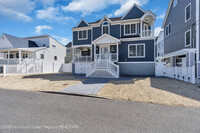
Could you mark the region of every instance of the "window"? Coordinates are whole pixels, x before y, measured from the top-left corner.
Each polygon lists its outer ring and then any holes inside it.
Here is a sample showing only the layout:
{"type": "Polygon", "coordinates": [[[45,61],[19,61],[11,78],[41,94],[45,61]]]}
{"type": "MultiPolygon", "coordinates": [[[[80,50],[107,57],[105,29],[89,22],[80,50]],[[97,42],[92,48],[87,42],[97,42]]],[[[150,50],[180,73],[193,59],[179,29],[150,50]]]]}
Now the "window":
{"type": "Polygon", "coordinates": [[[185,45],[186,47],[190,45],[191,45],[191,30],[190,30],[186,32],[185,33],[185,45]]]}
{"type": "Polygon", "coordinates": [[[87,30],[83,30],[85,31],[79,31],[78,34],[78,39],[81,40],[86,40],[87,38],[87,30]]]}
{"type": "Polygon", "coordinates": [[[69,49],[67,49],[67,53],[70,53],[72,51],[69,49]]]}
{"type": "Polygon", "coordinates": [[[57,61],[57,56],[54,56],[54,60],[57,61]]]}
{"type": "Polygon", "coordinates": [[[128,57],[131,58],[136,58],[145,57],[145,44],[130,44],[128,47],[128,57]]]}
{"type": "Polygon", "coordinates": [[[171,24],[170,24],[166,26],[165,31],[165,36],[167,36],[171,34],[171,24]]]}
{"type": "Polygon", "coordinates": [[[76,49],[76,53],[80,53],[80,49],[76,49]]]}
{"type": "Polygon", "coordinates": [[[173,5],[173,7],[177,7],[176,6],[178,2],[178,0],[174,0],[173,5]]]}
{"type": "Polygon", "coordinates": [[[191,19],[191,2],[185,9],[185,22],[186,22],[191,19]]]}
{"type": "Polygon", "coordinates": [[[44,59],[44,54],[40,54],[40,58],[43,59],[44,59]]]}
{"type": "Polygon", "coordinates": [[[108,22],[104,22],[102,26],[102,34],[109,34],[109,23],[108,22]]]}
{"type": "Polygon", "coordinates": [[[128,24],[130,25],[125,25],[125,35],[129,35],[136,34],[137,29],[137,25],[135,24],[128,24]]]}
{"type": "Polygon", "coordinates": [[[28,58],[28,54],[23,54],[23,58],[28,58]]]}

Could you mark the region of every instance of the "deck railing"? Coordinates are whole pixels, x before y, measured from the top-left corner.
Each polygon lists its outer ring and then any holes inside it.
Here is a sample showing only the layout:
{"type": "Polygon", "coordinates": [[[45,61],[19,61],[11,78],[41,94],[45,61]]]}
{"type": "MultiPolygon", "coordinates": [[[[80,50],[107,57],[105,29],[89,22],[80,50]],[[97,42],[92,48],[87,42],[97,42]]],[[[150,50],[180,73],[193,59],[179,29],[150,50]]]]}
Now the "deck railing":
{"type": "Polygon", "coordinates": [[[92,57],[90,56],[81,56],[77,55],[75,56],[74,57],[74,62],[92,62],[92,57]]]}

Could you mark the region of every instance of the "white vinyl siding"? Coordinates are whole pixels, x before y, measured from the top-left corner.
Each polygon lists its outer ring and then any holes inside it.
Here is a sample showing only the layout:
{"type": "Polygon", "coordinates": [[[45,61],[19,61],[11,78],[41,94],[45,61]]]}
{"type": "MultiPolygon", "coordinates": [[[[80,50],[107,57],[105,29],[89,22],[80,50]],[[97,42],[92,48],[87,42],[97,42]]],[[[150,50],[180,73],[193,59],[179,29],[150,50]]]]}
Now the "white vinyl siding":
{"type": "Polygon", "coordinates": [[[128,47],[128,57],[131,58],[144,58],[145,56],[145,44],[129,44],[128,47]]]}
{"type": "Polygon", "coordinates": [[[88,31],[86,30],[82,30],[84,31],[78,31],[78,39],[81,40],[86,40],[87,38],[88,31]]]}
{"type": "Polygon", "coordinates": [[[133,35],[137,34],[137,24],[127,24],[129,25],[124,25],[124,31],[125,35],[133,35]]]}

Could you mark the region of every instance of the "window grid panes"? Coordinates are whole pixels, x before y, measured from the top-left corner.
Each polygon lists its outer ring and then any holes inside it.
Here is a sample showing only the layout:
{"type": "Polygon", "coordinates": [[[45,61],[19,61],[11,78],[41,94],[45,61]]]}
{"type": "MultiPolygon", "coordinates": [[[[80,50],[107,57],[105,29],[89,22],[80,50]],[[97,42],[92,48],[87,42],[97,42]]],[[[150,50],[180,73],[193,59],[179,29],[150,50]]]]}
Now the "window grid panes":
{"type": "Polygon", "coordinates": [[[87,31],[85,30],[83,31],[79,31],[79,39],[87,39],[87,31]]]}
{"type": "Polygon", "coordinates": [[[140,44],[142,45],[130,45],[129,48],[129,57],[144,57],[145,55],[144,44],[140,44]]]}

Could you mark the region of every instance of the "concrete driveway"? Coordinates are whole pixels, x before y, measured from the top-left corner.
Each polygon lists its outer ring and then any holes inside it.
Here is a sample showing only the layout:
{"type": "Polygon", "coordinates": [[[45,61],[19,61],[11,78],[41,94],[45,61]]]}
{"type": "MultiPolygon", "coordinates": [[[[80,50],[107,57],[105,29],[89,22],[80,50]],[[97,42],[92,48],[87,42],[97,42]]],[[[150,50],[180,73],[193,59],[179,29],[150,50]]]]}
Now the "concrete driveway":
{"type": "Polygon", "coordinates": [[[174,107],[135,102],[111,100],[92,97],[79,96],[71,94],[59,94],[39,92],[35,92],[17,91],[0,89],[0,133],[8,133],[12,132],[17,133],[28,133],[48,132],[53,133],[57,132],[61,133],[71,132],[104,133],[111,132],[120,133],[124,132],[128,133],[139,132],[160,132],[165,133],[174,132],[178,133],[179,132],[183,133],[190,132],[200,132],[200,109],[179,107],[174,107]]]}

